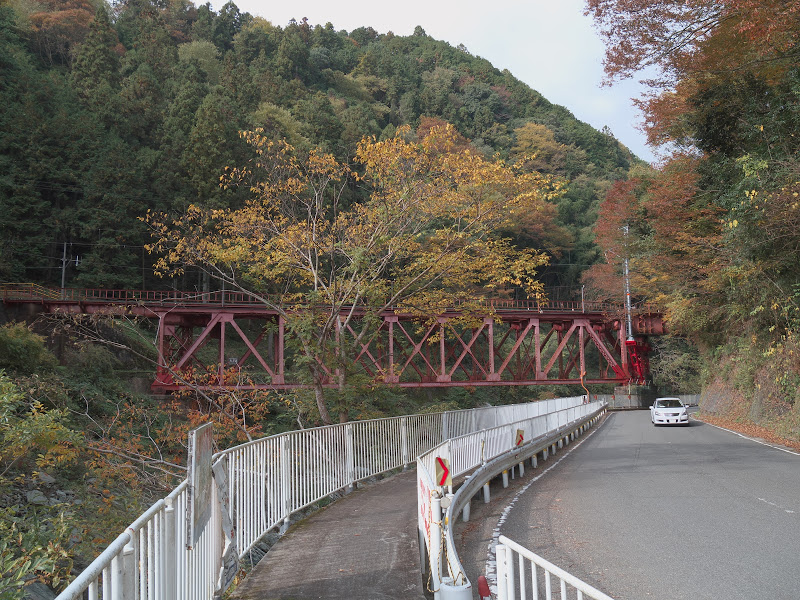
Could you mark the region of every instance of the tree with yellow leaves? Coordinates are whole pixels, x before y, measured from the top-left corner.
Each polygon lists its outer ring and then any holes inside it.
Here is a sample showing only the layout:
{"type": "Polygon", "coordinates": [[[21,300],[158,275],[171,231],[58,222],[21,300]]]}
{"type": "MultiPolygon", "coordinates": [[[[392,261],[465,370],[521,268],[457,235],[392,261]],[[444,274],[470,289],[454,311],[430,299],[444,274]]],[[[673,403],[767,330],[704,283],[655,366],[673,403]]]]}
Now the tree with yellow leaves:
{"type": "MultiPolygon", "coordinates": [[[[177,220],[151,213],[147,218],[156,240],[150,249],[163,255],[158,264],[162,274],[177,273],[189,265],[203,269],[227,287],[246,292],[280,315],[298,344],[302,364],[308,369],[322,422],[332,423],[323,388],[330,375],[321,364],[336,365],[339,388],[344,391],[352,364],[347,360],[374,328],[379,314],[395,307],[411,312],[423,320],[436,318],[446,308],[457,304],[465,315],[486,310],[480,299],[500,290],[517,288],[532,296],[542,292],[535,271],[548,260],[542,252],[517,249],[497,235],[522,212],[528,214],[558,190],[551,180],[538,174],[522,172],[498,160],[489,160],[467,148],[456,148],[457,135],[449,124],[432,129],[417,140],[406,127],[388,140],[363,139],[355,155],[360,171],[339,163],[331,155],[315,150],[302,155],[285,142],[275,142],[257,130],[241,134],[255,152],[248,165],[230,169],[221,181],[223,186],[248,185],[253,195],[242,209],[208,210],[193,206],[177,220]],[[368,186],[369,197],[361,202],[345,202],[345,190],[355,185],[368,186]],[[354,335],[341,335],[352,328],[354,335]]],[[[339,405],[339,420],[348,420],[347,404],[339,405]]]]}

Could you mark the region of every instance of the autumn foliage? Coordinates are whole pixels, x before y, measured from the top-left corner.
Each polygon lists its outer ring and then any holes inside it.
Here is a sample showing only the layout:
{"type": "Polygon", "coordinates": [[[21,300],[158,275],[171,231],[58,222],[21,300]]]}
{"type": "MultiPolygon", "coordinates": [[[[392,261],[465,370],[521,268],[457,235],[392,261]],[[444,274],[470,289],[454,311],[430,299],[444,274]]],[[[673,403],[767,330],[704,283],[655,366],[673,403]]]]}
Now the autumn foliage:
{"type": "Polygon", "coordinates": [[[662,160],[655,171],[632,170],[628,181],[617,183],[603,204],[595,230],[598,242],[606,251],[607,265],[593,267],[587,282],[601,289],[621,289],[618,255],[630,258],[634,296],[659,303],[666,312],[671,331],[692,341],[700,349],[710,373],[719,372],[719,363],[748,366],[732,368],[739,392],[759,400],[746,414],[755,419],[774,418],[794,436],[800,435],[793,413],[800,370],[795,345],[800,322],[800,267],[797,259],[800,248],[800,195],[797,128],[800,123],[797,58],[800,35],[800,6],[795,2],[740,0],[691,0],[687,2],[651,0],[587,0],[587,6],[607,44],[605,66],[609,81],[639,74],[651,84],[650,93],[638,100],[650,144],[661,146],[662,160]]]}
{"type": "MultiPolygon", "coordinates": [[[[531,296],[543,291],[536,272],[548,259],[536,249],[517,249],[499,233],[512,227],[515,219],[538,212],[559,188],[549,177],[517,168],[500,160],[490,160],[466,146],[451,125],[433,125],[418,138],[406,126],[384,141],[366,137],[358,146],[355,167],[343,164],[318,148],[304,153],[257,130],[241,134],[254,153],[247,164],[230,169],[221,179],[222,186],[247,186],[252,196],[240,209],[204,209],[193,205],[177,220],[158,213],[147,216],[156,240],[150,249],[163,255],[158,265],[163,273],[178,273],[188,266],[200,267],[228,288],[244,291],[279,313],[293,335],[316,390],[318,411],[324,423],[331,423],[322,387],[327,374],[317,359],[324,356],[337,361],[340,387],[347,382],[348,343],[357,345],[370,331],[373,319],[362,319],[354,339],[348,342],[337,333],[354,324],[354,306],[374,316],[391,307],[400,307],[425,319],[434,319],[446,308],[458,305],[465,314],[481,310],[481,297],[517,289],[531,296]],[[350,186],[367,186],[368,200],[355,203],[346,193],[350,186]]],[[[347,419],[347,410],[340,410],[340,420],[347,419]]]]}

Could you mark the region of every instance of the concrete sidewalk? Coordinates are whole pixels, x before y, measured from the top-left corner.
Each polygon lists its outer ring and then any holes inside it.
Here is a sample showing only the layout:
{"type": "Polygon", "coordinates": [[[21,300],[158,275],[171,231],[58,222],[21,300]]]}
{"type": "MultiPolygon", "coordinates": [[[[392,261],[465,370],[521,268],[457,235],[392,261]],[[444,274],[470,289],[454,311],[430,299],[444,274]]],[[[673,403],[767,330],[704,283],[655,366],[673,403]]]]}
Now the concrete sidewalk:
{"type": "Polygon", "coordinates": [[[411,470],[359,489],[295,524],[270,550],[232,594],[232,600],[271,600],[340,599],[367,600],[398,599],[425,600],[418,549],[416,473],[411,470]]]}

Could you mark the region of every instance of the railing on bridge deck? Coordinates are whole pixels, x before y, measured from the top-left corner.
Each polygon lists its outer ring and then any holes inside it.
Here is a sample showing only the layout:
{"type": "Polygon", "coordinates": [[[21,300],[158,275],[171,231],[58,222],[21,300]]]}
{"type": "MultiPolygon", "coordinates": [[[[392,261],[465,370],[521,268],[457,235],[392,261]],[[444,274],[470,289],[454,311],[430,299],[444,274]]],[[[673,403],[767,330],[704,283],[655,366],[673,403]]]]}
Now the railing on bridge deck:
{"type": "MultiPolygon", "coordinates": [[[[364,313],[356,310],[337,333],[351,342],[353,364],[366,376],[379,383],[404,387],[616,383],[646,380],[649,372],[647,336],[663,334],[663,321],[659,314],[639,313],[633,320],[635,340],[626,340],[621,305],[594,302],[487,299],[487,312],[479,325],[461,323],[457,305],[446,311],[433,323],[422,323],[417,316],[388,310],[369,322],[371,330],[364,336],[364,313]]],[[[32,284],[5,284],[0,287],[0,296],[6,304],[41,305],[47,312],[75,314],[96,313],[129,314],[157,321],[157,343],[158,359],[152,389],[156,394],[187,388],[195,374],[208,375],[208,388],[229,387],[240,389],[283,389],[303,387],[303,376],[292,369],[291,330],[284,316],[256,297],[237,291],[202,292],[92,289],[51,289],[32,284]]],[[[319,359],[328,376],[321,384],[332,388],[339,385],[336,368],[319,359]]]]}
{"type": "Polygon", "coordinates": [[[257,440],[221,452],[214,456],[213,471],[216,485],[211,485],[213,513],[193,549],[187,549],[187,512],[188,482],[184,482],[166,498],[159,501],[131,525],[82,573],[56,599],[71,600],[84,597],[88,600],[171,600],[176,599],[209,600],[224,590],[238,569],[239,563],[266,533],[285,526],[293,514],[339,491],[346,490],[362,480],[411,465],[417,457],[446,439],[576,406],[583,401],[579,398],[547,400],[523,404],[356,422],[286,433],[257,440]]]}
{"type": "MultiPolygon", "coordinates": [[[[0,283],[0,300],[7,302],[32,302],[93,303],[159,305],[264,306],[264,301],[256,295],[234,290],[198,291],[109,289],[103,288],[51,288],[32,283],[0,283]]],[[[496,309],[511,310],[572,312],[612,314],[622,314],[625,306],[621,303],[576,300],[548,299],[521,300],[500,298],[486,298],[486,305],[496,309]]],[[[652,307],[643,307],[639,310],[653,312],[652,307]]],[[[451,308],[458,310],[457,304],[451,308]]]]}

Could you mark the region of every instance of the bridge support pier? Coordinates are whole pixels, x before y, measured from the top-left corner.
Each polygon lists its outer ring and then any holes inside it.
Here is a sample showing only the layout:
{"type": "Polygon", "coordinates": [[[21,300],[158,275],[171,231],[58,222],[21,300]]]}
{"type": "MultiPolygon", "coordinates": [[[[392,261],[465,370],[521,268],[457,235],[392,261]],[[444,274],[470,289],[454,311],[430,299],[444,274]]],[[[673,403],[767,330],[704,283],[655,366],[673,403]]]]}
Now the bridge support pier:
{"type": "Polygon", "coordinates": [[[484,503],[486,504],[490,503],[490,487],[488,481],[487,483],[483,485],[483,491],[484,503]]]}

